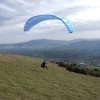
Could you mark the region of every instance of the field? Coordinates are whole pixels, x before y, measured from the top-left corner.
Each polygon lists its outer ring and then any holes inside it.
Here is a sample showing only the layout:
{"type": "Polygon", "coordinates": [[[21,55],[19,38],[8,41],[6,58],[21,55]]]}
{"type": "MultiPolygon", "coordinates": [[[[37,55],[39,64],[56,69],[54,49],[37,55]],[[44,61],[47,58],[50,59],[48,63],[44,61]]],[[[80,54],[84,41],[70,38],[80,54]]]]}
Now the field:
{"type": "Polygon", "coordinates": [[[71,72],[68,71],[63,68],[57,66],[59,65],[52,63],[49,62],[48,65],[48,69],[42,69],[40,66],[42,59],[29,57],[27,56],[16,55],[6,54],[0,54],[0,100],[100,100],[100,78],[84,75],[71,72]]]}
{"type": "Polygon", "coordinates": [[[98,66],[93,66],[95,65],[91,66],[96,69],[100,70],[100,67],[98,66]]]}

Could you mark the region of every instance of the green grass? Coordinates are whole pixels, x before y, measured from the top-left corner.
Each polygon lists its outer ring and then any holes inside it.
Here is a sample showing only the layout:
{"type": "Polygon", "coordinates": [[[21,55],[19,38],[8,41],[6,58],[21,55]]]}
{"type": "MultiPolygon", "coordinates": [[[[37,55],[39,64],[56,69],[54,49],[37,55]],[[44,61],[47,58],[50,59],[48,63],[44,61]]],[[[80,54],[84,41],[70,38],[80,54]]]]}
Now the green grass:
{"type": "Polygon", "coordinates": [[[93,66],[95,65],[91,66],[96,69],[100,70],[100,67],[98,66],[93,66]]]}
{"type": "Polygon", "coordinates": [[[24,56],[15,55],[5,54],[0,54],[0,100],[100,100],[100,78],[89,76],[79,74],[71,72],[68,71],[63,68],[57,66],[56,64],[48,62],[48,70],[46,69],[42,69],[40,66],[40,65],[42,61],[41,59],[24,56]]]}

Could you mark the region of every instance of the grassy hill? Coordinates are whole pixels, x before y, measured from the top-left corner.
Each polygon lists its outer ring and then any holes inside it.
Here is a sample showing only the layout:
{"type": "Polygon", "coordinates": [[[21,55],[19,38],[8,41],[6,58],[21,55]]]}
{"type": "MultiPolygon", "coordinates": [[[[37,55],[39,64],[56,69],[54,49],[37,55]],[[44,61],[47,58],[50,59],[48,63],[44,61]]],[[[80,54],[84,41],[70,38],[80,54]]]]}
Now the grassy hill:
{"type": "Polygon", "coordinates": [[[78,74],[71,72],[68,71],[63,68],[57,66],[57,64],[51,63],[49,61],[48,66],[49,70],[45,69],[41,69],[40,65],[42,61],[41,59],[29,57],[27,56],[14,55],[8,54],[0,54],[0,100],[100,100],[100,78],[89,76],[78,74]]]}

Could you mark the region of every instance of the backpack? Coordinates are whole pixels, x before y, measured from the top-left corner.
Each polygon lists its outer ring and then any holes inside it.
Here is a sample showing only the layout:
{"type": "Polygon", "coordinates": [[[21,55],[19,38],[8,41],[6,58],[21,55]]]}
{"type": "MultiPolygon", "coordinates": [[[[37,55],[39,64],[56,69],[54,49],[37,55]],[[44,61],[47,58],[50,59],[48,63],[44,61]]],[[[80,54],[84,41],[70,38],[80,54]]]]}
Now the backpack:
{"type": "Polygon", "coordinates": [[[44,61],[41,65],[42,69],[43,68],[45,67],[45,63],[44,61]]]}

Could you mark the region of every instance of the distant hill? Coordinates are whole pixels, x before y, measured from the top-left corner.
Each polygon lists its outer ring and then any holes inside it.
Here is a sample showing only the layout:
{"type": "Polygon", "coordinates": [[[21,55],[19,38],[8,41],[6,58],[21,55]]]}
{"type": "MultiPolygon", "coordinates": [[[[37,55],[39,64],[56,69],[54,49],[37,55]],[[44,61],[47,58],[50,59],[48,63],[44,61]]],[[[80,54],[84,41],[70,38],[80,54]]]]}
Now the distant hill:
{"type": "Polygon", "coordinates": [[[99,63],[100,55],[100,40],[98,39],[76,39],[71,41],[57,40],[53,40],[41,39],[39,40],[33,40],[26,42],[11,44],[0,44],[0,52],[3,53],[8,53],[17,54],[33,56],[37,57],[53,59],[58,60],[56,59],[63,61],[75,61],[76,58],[77,61],[82,60],[92,62],[90,61],[95,62],[95,61],[99,63]]]}
{"type": "Polygon", "coordinates": [[[86,75],[78,74],[65,70],[65,68],[60,67],[56,64],[49,62],[47,66],[48,66],[48,70],[46,69],[41,68],[40,65],[42,61],[42,59],[30,57],[28,56],[24,56],[8,54],[0,54],[0,100],[100,100],[100,78],[98,78],[86,75]]]}
{"type": "Polygon", "coordinates": [[[42,49],[40,48],[45,49],[52,48],[50,49],[54,48],[59,47],[59,48],[63,46],[64,47],[67,49],[72,48],[73,49],[77,49],[75,48],[80,49],[87,49],[85,48],[90,49],[96,47],[94,48],[98,48],[98,47],[100,44],[100,40],[96,40],[92,39],[94,40],[84,39],[77,39],[69,41],[61,40],[53,40],[42,39],[38,40],[33,40],[26,42],[10,44],[0,44],[0,49],[7,48],[5,49],[9,49],[12,48],[10,49],[17,48],[27,48],[25,49],[32,48],[33,50],[36,49],[42,49]]]}
{"type": "Polygon", "coordinates": [[[42,49],[40,48],[46,49],[48,46],[48,48],[53,47],[64,44],[65,44],[69,43],[67,41],[55,40],[39,39],[41,40],[32,40],[27,42],[17,43],[12,44],[14,43],[10,44],[0,44],[0,49],[3,48],[1,49],[5,48],[8,49],[12,48],[10,49],[17,48],[26,48],[26,49],[30,48],[31,49],[32,47],[33,51],[35,49],[42,49]]]}

